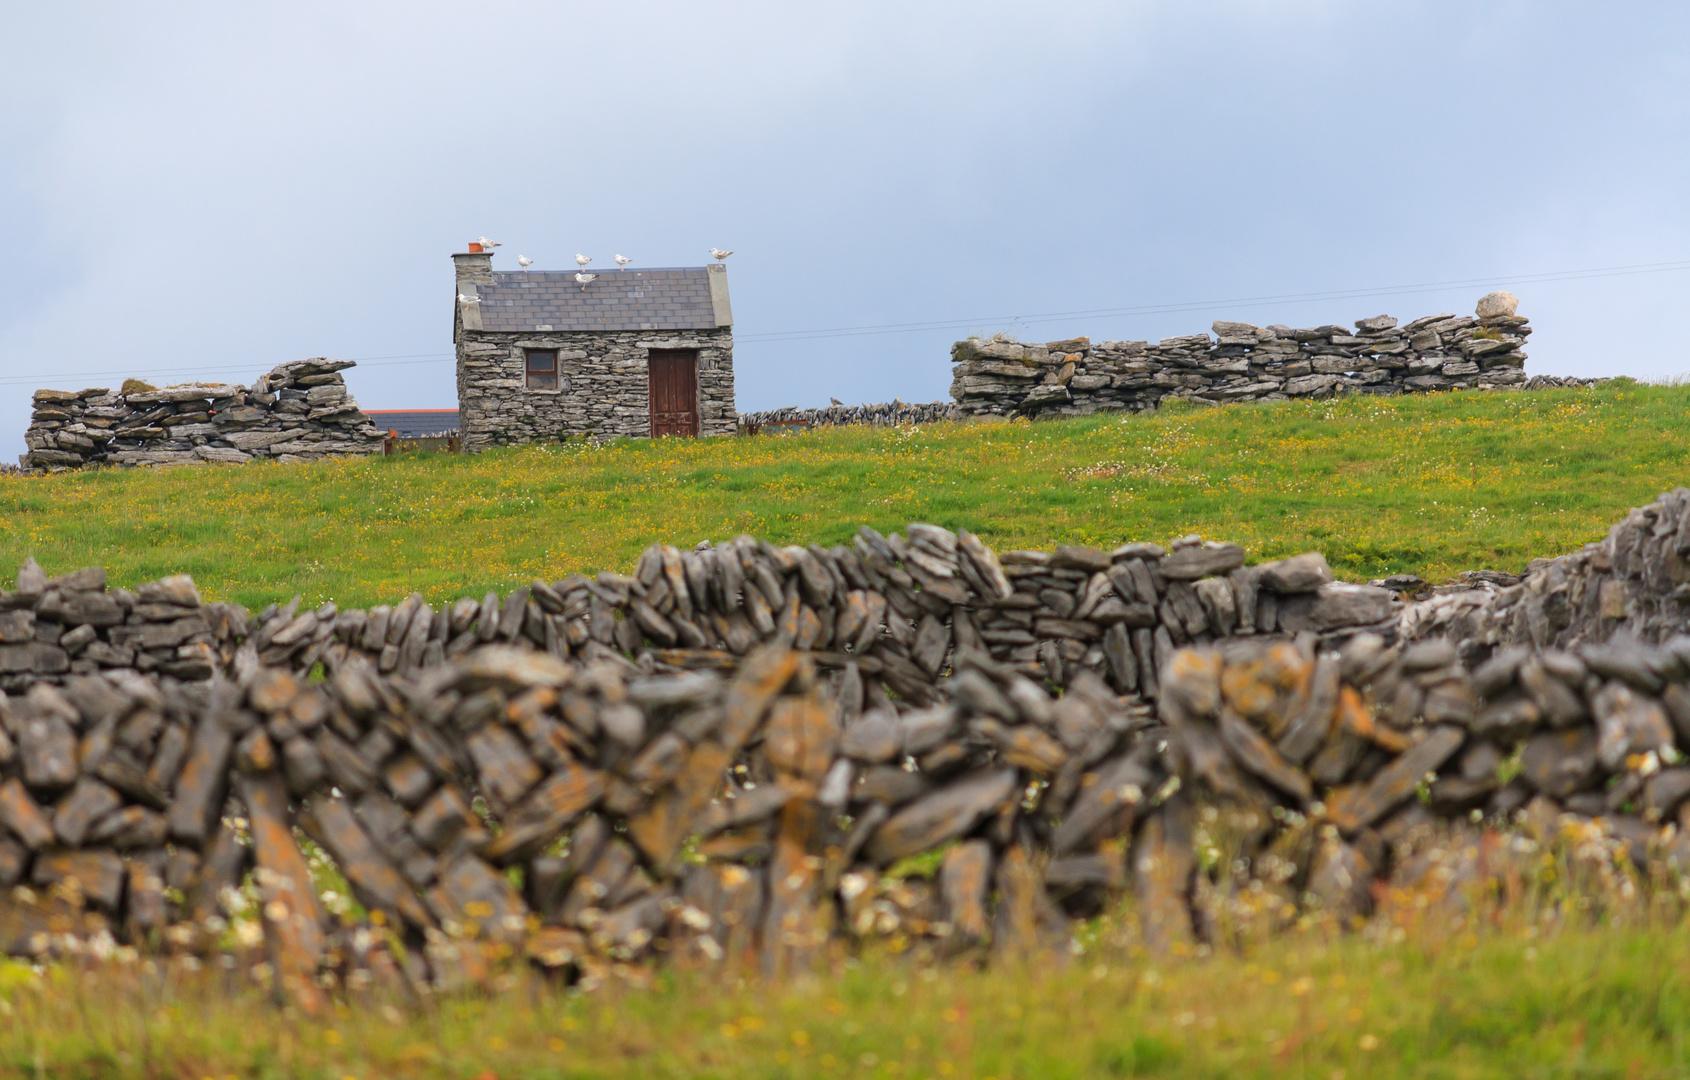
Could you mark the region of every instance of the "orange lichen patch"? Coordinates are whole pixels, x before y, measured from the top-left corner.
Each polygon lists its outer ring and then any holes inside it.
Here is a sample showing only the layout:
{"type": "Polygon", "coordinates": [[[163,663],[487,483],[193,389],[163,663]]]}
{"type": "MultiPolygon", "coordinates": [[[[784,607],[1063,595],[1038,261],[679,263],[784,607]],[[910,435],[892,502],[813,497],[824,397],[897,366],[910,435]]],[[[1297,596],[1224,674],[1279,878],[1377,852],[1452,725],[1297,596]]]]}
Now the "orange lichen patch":
{"type": "Polygon", "coordinates": [[[1353,688],[1345,685],[1340,692],[1337,713],[1340,727],[1393,753],[1405,750],[1412,744],[1408,738],[1392,728],[1376,723],[1372,711],[1353,688]]]}
{"type": "Polygon", "coordinates": [[[1220,703],[1220,680],[1222,669],[1222,655],[1213,649],[1184,649],[1175,653],[1168,663],[1164,676],[1164,694],[1177,698],[1177,703],[1195,715],[1208,715],[1213,713],[1220,703]]]}
{"type": "Polygon", "coordinates": [[[1277,736],[1291,714],[1291,702],[1306,694],[1313,667],[1289,642],[1276,642],[1258,654],[1243,660],[1227,664],[1221,675],[1220,686],[1222,697],[1234,712],[1277,736]]]}

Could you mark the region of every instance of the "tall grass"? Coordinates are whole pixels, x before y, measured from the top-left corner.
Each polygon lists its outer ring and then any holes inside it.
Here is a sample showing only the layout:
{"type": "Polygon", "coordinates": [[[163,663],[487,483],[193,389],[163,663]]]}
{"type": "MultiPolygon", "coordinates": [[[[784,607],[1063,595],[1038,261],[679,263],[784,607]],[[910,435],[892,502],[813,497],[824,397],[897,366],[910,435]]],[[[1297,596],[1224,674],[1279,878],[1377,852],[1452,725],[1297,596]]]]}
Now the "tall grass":
{"type": "Polygon", "coordinates": [[[0,972],[0,1074],[23,1077],[461,1078],[722,1077],[1026,1078],[1030,1080],[1144,1076],[1238,1078],[1543,1077],[1676,1077],[1690,1071],[1690,936],[1681,930],[1567,929],[1547,933],[1515,925],[1381,942],[1358,936],[1295,935],[1247,953],[1151,957],[1138,950],[1105,946],[1024,966],[924,966],[890,959],[838,960],[818,976],[780,985],[704,971],[669,972],[650,984],[613,979],[593,994],[574,993],[531,973],[514,973],[490,991],[458,991],[417,1003],[376,991],[349,993],[331,1014],[313,1021],[277,1007],[264,985],[213,966],[191,973],[164,963],[58,965],[38,975],[16,964],[0,972]]]}

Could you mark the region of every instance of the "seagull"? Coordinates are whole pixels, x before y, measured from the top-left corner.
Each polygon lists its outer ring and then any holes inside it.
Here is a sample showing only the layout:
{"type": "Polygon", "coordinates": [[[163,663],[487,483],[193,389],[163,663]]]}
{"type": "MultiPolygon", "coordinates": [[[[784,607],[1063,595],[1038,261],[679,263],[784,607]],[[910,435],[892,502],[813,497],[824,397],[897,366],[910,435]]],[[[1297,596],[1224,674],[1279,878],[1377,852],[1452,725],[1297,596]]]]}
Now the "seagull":
{"type": "Polygon", "coordinates": [[[837,407],[845,405],[841,400],[835,397],[830,397],[830,401],[831,405],[837,407]]]}
{"type": "Polygon", "coordinates": [[[533,260],[525,256],[519,255],[517,261],[520,267],[525,271],[533,264],[533,260]]]}
{"type": "Polygon", "coordinates": [[[577,282],[580,283],[584,290],[591,281],[596,280],[598,275],[590,273],[577,273],[574,277],[577,282]]]}
{"type": "Polygon", "coordinates": [[[616,254],[613,258],[616,263],[621,267],[625,267],[630,264],[633,260],[630,258],[620,254],[616,254]]]}
{"type": "Polygon", "coordinates": [[[731,250],[724,250],[717,248],[710,248],[709,251],[712,256],[719,261],[723,260],[735,253],[731,250]]]}
{"type": "Polygon", "coordinates": [[[467,296],[459,292],[457,299],[460,303],[469,304],[476,304],[480,302],[480,298],[475,296],[467,296]]]}
{"type": "Polygon", "coordinates": [[[484,249],[502,246],[499,242],[493,241],[483,236],[477,238],[474,242],[480,244],[484,249]]]}
{"type": "Polygon", "coordinates": [[[593,261],[592,257],[581,254],[577,254],[574,258],[578,265],[584,268],[593,261]]]}

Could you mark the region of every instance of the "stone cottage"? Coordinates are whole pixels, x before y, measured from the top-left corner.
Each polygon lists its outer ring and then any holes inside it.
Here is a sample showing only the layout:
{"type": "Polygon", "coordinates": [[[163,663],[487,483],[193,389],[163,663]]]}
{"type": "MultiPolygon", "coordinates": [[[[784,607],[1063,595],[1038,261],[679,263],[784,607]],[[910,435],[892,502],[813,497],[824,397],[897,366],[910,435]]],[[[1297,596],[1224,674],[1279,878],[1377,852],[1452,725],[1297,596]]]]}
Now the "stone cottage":
{"type": "Polygon", "coordinates": [[[603,271],[590,276],[558,271],[494,272],[489,251],[453,254],[456,271],[454,326],[460,428],[464,450],[585,435],[597,437],[732,435],[736,427],[732,353],[732,322],[725,266],[603,271]]]}

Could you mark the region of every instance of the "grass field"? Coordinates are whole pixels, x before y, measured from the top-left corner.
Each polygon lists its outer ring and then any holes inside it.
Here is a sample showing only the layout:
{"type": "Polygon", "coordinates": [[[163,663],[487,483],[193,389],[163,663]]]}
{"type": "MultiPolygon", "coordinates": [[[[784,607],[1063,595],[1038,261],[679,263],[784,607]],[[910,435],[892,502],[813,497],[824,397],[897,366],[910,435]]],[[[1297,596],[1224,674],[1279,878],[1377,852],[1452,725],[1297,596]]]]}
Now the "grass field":
{"type": "MultiPolygon", "coordinates": [[[[643,545],[753,533],[778,542],[842,542],[862,523],[887,531],[917,519],[976,530],[999,548],[1171,538],[1191,532],[1243,542],[1257,559],[1318,547],[1350,579],[1407,571],[1438,579],[1472,567],[1512,568],[1600,537],[1615,519],[1690,475],[1690,388],[1618,384],[1591,391],[1341,400],[1013,425],[938,425],[912,430],[851,429],[757,439],[536,447],[485,454],[0,479],[0,568],[34,555],[52,572],[98,562],[121,584],[189,571],[209,595],[257,606],[301,592],[309,603],[376,604],[420,589],[432,602],[579,570],[628,568],[643,545]]],[[[673,971],[643,990],[610,982],[592,994],[569,994],[522,973],[499,991],[447,995],[423,1006],[354,996],[324,1021],[279,1012],[262,988],[213,964],[195,976],[141,961],[32,968],[0,961],[0,1075],[27,1077],[575,1078],[616,1077],[1068,1078],[1149,1076],[1353,1080],[1378,1077],[1666,1077],[1690,1074],[1690,932],[1680,918],[1560,928],[1519,913],[1483,925],[1399,935],[1302,933],[1209,956],[1148,957],[1106,920],[1087,953],[1029,968],[926,967],[874,958],[784,986],[673,971]]]]}
{"type": "Polygon", "coordinates": [[[871,961],[780,988],[693,973],[666,976],[646,990],[610,984],[589,995],[565,993],[522,975],[501,993],[447,995],[420,1009],[357,996],[323,1021],[280,1013],[260,988],[216,973],[179,979],[131,966],[87,971],[63,965],[38,978],[20,965],[0,970],[0,1074],[19,1077],[344,1078],[815,1078],[1062,1080],[1085,1077],[1303,1078],[1329,1080],[1417,1077],[1651,1078],[1684,1076],[1690,1068],[1690,938],[1685,931],[1613,928],[1545,933],[1514,927],[1479,933],[1424,934],[1394,945],[1308,934],[1240,955],[1154,959],[1108,947],[1035,968],[980,971],[871,961]]]}
{"type": "Polygon", "coordinates": [[[1069,542],[1111,546],[1129,539],[1165,541],[1192,532],[1245,544],[1254,560],[1317,548],[1349,579],[1412,571],[1433,580],[1474,568],[1518,569],[1533,556],[1559,554],[1599,537],[1626,511],[1690,477],[1690,387],[1617,383],[1598,389],[1509,394],[1476,393],[1166,410],[1151,416],[1101,416],[1065,422],[838,430],[745,439],[538,446],[470,456],[420,456],[293,465],[218,466],[0,479],[0,567],[11,568],[31,554],[52,572],[100,563],[122,584],[188,571],[209,595],[256,607],[300,593],[308,603],[374,604],[420,590],[432,603],[582,570],[628,569],[641,548],[657,539],[684,546],[747,532],[778,542],[841,543],[862,523],[888,532],[916,520],[972,529],[1001,549],[1069,542]]]}

